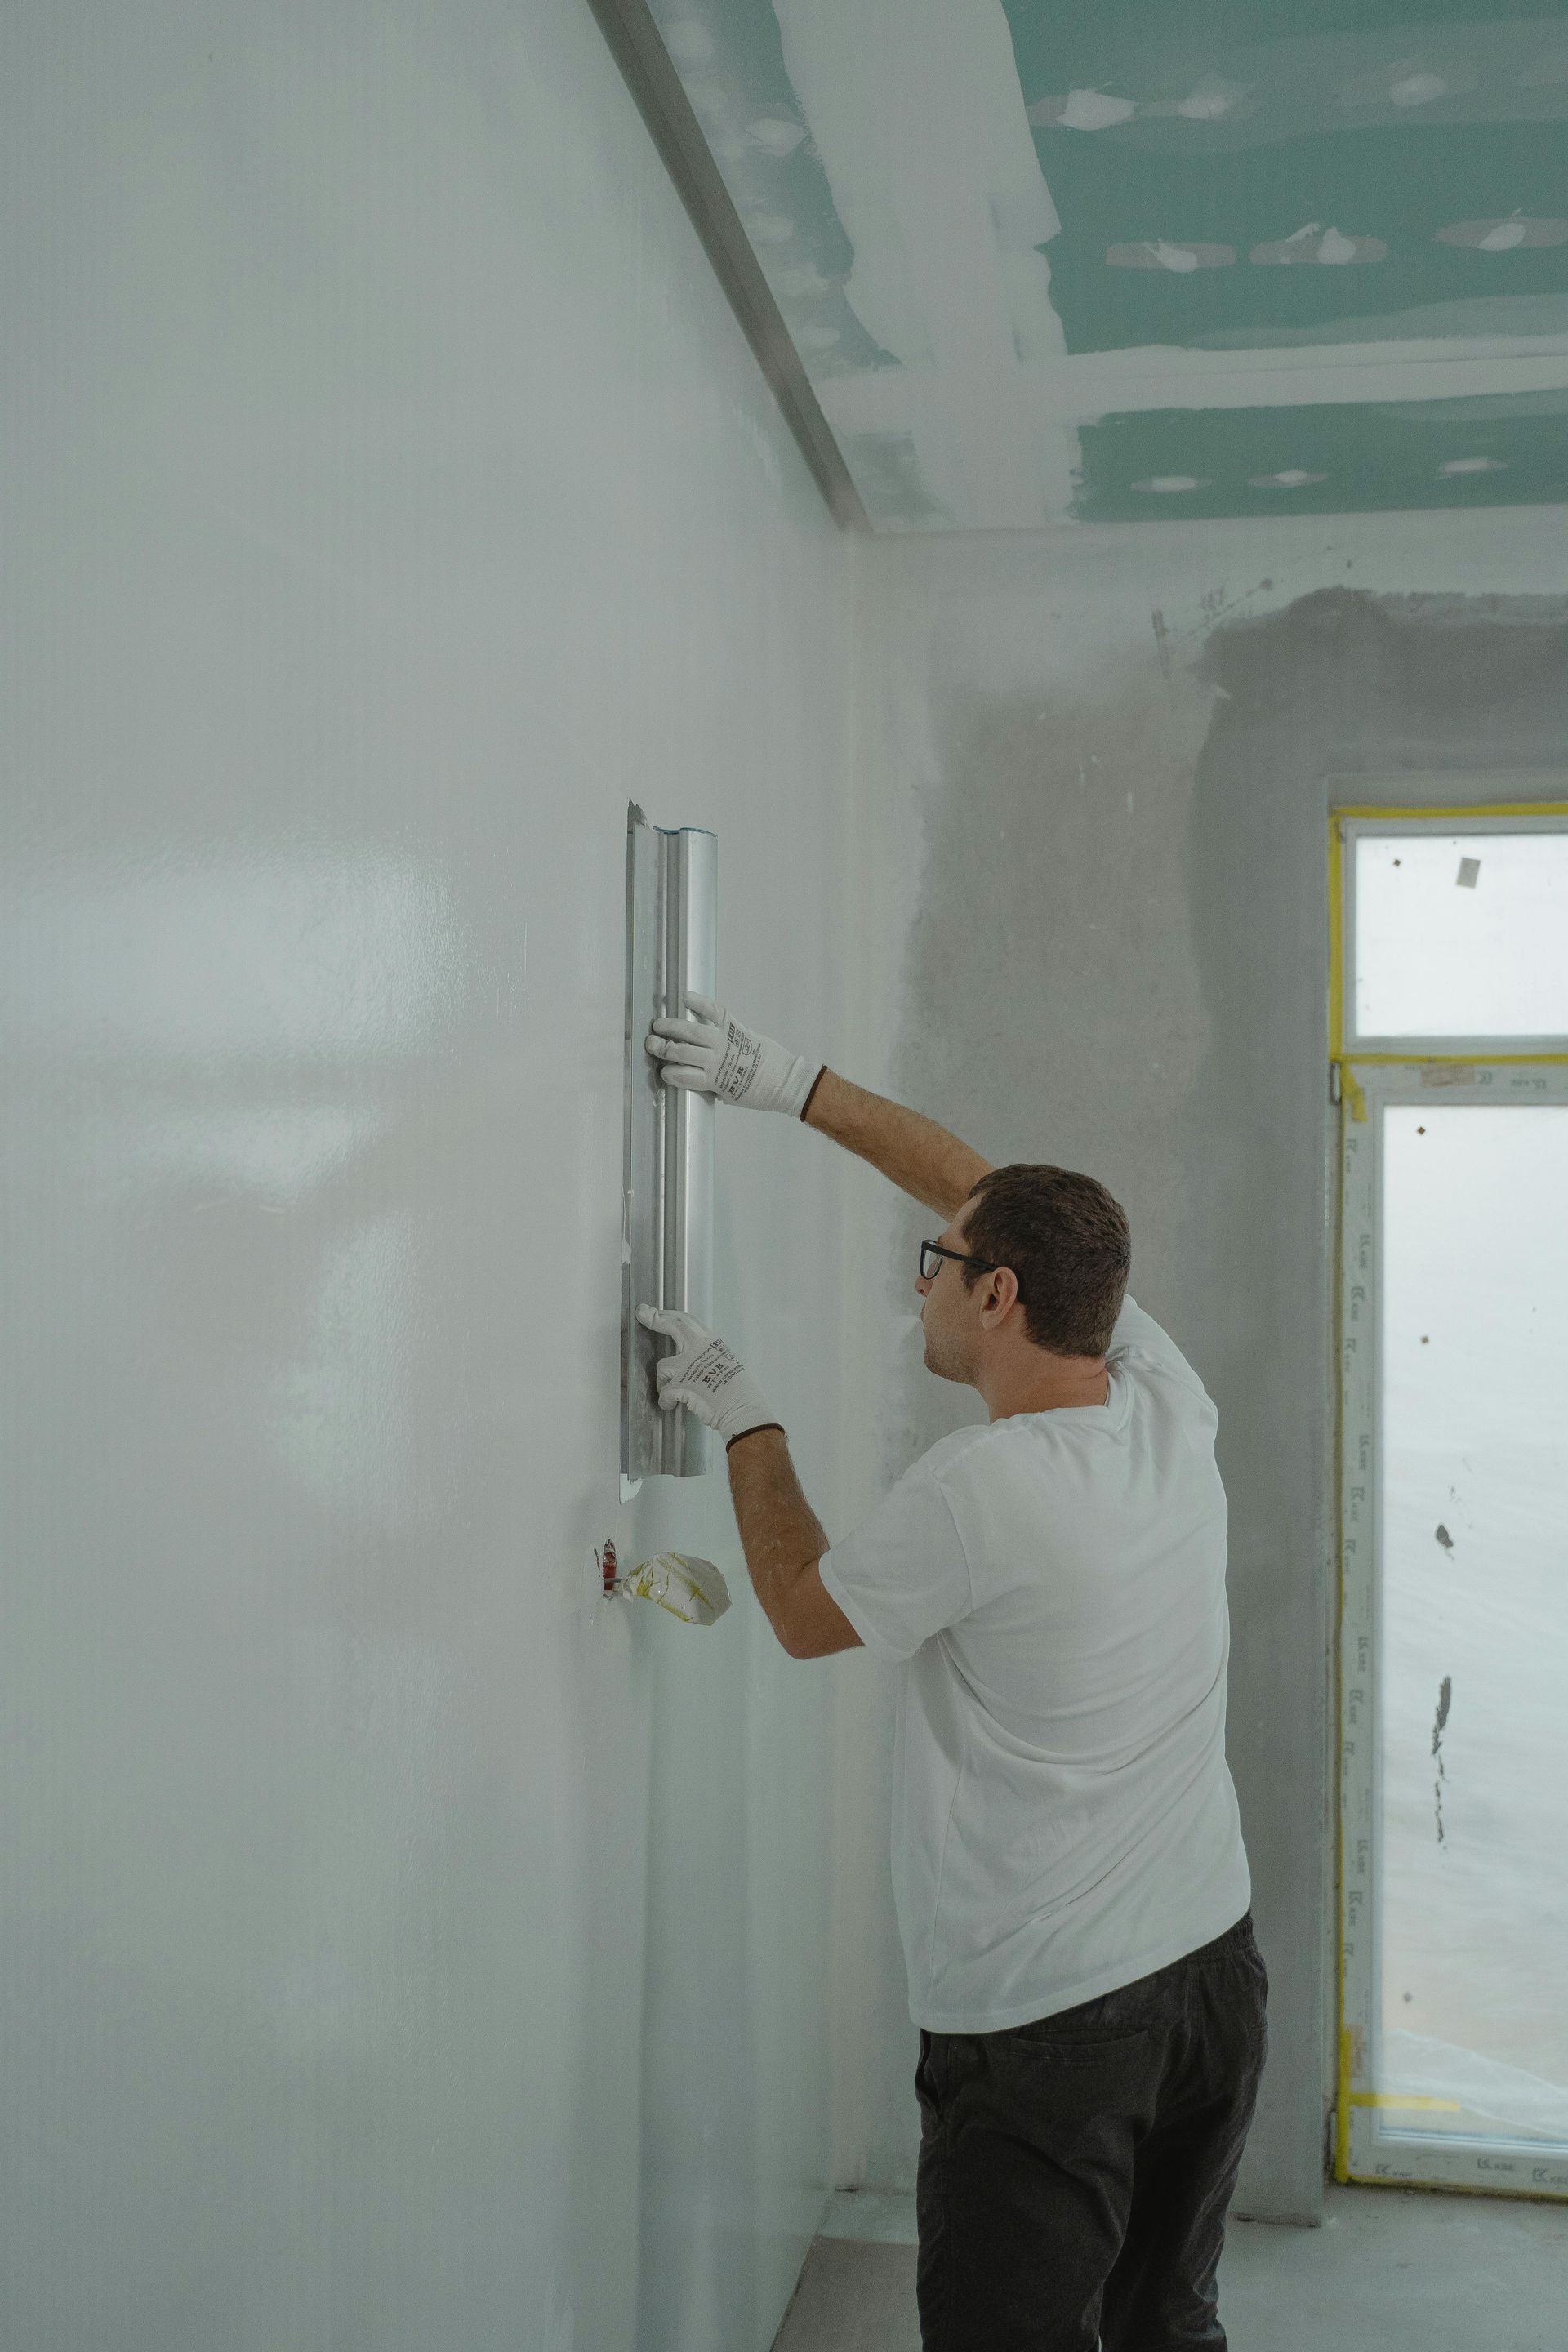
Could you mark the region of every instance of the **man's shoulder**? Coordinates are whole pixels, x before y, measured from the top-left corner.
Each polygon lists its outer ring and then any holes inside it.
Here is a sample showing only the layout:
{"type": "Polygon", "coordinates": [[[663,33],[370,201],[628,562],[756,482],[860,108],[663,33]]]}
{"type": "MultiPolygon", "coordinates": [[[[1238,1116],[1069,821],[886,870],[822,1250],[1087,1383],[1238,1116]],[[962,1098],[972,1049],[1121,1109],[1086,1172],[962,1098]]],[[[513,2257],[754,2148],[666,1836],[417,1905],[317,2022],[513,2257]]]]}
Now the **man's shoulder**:
{"type": "Polygon", "coordinates": [[[1009,1423],[1005,1419],[962,1427],[940,1439],[918,1458],[908,1475],[924,1475],[939,1486],[954,1473],[973,1465],[975,1458],[1006,1433],[1009,1423]]]}
{"type": "Polygon", "coordinates": [[[1106,1355],[1108,1363],[1121,1362],[1139,1374],[1162,1376],[1194,1392],[1207,1405],[1211,1404],[1200,1377],[1168,1332],[1129,1297],[1125,1301],[1106,1355]]]}

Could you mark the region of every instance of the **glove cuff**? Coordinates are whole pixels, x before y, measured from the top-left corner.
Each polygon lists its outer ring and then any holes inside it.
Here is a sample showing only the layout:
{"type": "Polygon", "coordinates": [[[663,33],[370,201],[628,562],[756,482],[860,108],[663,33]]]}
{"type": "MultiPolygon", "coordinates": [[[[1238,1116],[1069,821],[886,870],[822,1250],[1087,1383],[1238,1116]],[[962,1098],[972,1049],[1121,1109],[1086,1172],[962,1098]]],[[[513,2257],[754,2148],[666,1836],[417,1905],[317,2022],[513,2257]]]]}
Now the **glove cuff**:
{"type": "Polygon", "coordinates": [[[754,1433],[765,1429],[778,1429],[781,1434],[786,1433],[783,1424],[774,1421],[757,1422],[745,1429],[739,1431],[726,1441],[726,1453],[744,1435],[754,1433]]]}
{"type": "Polygon", "coordinates": [[[756,1428],[778,1424],[772,1408],[750,1377],[742,1372],[731,1386],[741,1391],[726,1411],[720,1412],[710,1424],[726,1445],[756,1428]]]}
{"type": "Polygon", "coordinates": [[[826,1066],[825,1063],[816,1063],[796,1055],[792,1061],[787,1075],[780,1087],[774,1107],[793,1118],[800,1118],[826,1066]]]}

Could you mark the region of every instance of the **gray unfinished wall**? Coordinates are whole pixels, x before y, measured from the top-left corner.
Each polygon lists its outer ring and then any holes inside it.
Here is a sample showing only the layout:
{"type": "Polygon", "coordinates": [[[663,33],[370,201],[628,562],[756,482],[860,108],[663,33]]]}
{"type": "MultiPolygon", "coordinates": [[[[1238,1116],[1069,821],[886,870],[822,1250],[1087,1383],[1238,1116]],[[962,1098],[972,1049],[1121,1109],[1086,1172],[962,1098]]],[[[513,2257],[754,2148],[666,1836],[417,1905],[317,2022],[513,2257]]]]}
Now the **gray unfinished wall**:
{"type": "MultiPolygon", "coordinates": [[[[1230,1748],[1253,1865],[1256,1915],[1273,1983],[1273,2056],[1238,2203],[1247,2213],[1298,2222],[1319,2219],[1334,1990],[1331,1665],[1335,1581],[1330,1475],[1334,1415],[1330,1315],[1334,1125],[1327,1094],[1327,810],[1347,798],[1484,797],[1500,772],[1568,766],[1568,543],[1560,509],[1261,524],[1174,525],[866,549],[858,765],[863,782],[861,990],[881,1064],[860,1074],[952,1127],[993,1160],[1047,1159],[1091,1169],[1124,1201],[1134,1228],[1133,1290],[1194,1358],[1220,1408],[1220,1457],[1232,1504],[1230,1748]]],[[[890,1676],[858,1660],[840,1678],[836,2165],[841,2180],[907,2186],[917,2147],[913,2053],[886,1865],[890,1676]]],[[[981,1416],[977,1399],[923,1372],[913,1318],[914,1243],[931,1217],[872,1186],[856,1194],[868,1287],[859,1375],[881,1404],[881,1453],[866,1483],[883,1486],[944,1429],[981,1416]]]]}

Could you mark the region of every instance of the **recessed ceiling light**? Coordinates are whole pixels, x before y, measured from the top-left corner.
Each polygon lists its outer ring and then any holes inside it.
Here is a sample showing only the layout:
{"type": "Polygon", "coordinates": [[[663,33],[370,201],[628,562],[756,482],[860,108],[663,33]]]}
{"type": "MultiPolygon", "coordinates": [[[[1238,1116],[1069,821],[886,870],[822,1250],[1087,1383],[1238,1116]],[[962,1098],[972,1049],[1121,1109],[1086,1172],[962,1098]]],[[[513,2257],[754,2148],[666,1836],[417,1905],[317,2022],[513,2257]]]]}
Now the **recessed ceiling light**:
{"type": "Polygon", "coordinates": [[[1134,483],[1131,487],[1141,492],[1166,494],[1187,492],[1208,485],[1207,478],[1195,478],[1181,475],[1172,475],[1150,478],[1134,483]]]}
{"type": "Polygon", "coordinates": [[[1506,463],[1487,456],[1472,456],[1443,462],[1438,468],[1440,476],[1462,476],[1506,469],[1506,463]]]}
{"type": "Polygon", "coordinates": [[[1324,473],[1309,471],[1298,468],[1288,468],[1273,474],[1248,478],[1249,487],[1294,488],[1323,481],[1330,478],[1324,473]]]}

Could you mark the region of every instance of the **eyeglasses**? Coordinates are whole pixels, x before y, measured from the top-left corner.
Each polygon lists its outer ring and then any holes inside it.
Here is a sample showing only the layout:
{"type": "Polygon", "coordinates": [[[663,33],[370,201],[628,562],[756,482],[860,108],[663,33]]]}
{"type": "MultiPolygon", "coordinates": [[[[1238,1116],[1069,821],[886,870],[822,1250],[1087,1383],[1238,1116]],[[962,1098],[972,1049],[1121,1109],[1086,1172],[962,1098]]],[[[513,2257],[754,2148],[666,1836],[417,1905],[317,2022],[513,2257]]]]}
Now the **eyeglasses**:
{"type": "Polygon", "coordinates": [[[1000,1270],[994,1263],[950,1250],[934,1241],[927,1240],[921,1244],[921,1279],[931,1280],[940,1270],[940,1260],[947,1258],[989,1271],[1000,1270]]]}

